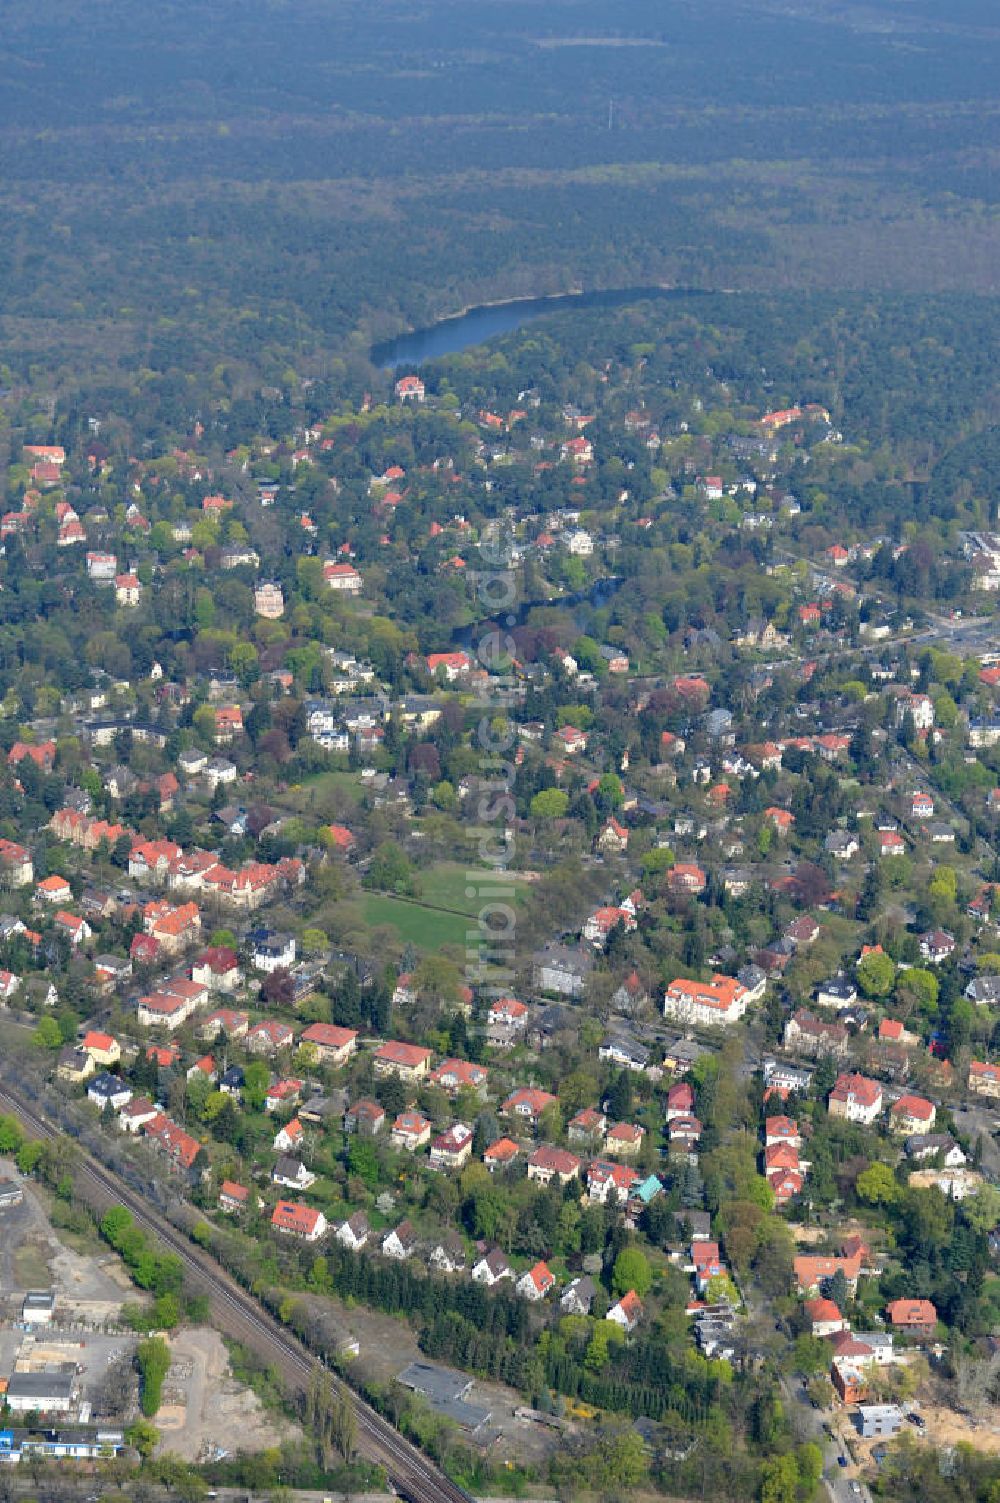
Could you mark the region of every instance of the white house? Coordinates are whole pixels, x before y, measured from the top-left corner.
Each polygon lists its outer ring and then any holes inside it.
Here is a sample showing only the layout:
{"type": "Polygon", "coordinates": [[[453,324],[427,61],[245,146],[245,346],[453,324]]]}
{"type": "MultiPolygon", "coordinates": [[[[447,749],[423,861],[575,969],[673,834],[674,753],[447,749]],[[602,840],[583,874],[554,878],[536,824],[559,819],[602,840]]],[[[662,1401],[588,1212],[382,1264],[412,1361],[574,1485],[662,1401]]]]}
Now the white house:
{"type": "Polygon", "coordinates": [[[677,977],[667,988],[664,999],[664,1016],[694,1026],[730,1026],[744,1015],[748,1002],[748,990],[735,978],[716,973],[710,982],[699,982],[677,977]]]}
{"type": "Polygon", "coordinates": [[[353,1251],[358,1251],[366,1245],[370,1233],[370,1229],[367,1217],[363,1211],[358,1211],[339,1225],[335,1234],[336,1240],[353,1251]]]}
{"type": "Polygon", "coordinates": [[[504,1279],[513,1279],[513,1272],[505,1255],[498,1247],[483,1255],[473,1266],[471,1276],[476,1282],[492,1287],[504,1279]]]}

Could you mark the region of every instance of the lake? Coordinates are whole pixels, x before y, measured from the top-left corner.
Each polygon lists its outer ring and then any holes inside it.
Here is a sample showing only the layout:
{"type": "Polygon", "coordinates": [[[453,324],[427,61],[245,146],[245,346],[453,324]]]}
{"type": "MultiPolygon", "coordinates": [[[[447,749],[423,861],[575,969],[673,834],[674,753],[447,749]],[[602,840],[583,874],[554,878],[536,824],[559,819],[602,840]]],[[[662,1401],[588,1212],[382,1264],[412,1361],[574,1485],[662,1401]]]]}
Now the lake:
{"type": "MultiPolygon", "coordinates": [[[[604,576],[581,590],[566,594],[531,600],[521,600],[513,610],[513,618],[507,617],[504,627],[523,626],[534,609],[550,606],[576,610],[585,603],[598,609],[610,603],[623,581],[618,576],[604,576]]],[[[454,648],[464,650],[474,655],[485,631],[498,629],[495,621],[482,620],[454,628],[451,635],[451,641],[454,648]]]]}
{"type": "Polygon", "coordinates": [[[460,352],[511,331],[546,315],[563,311],[618,307],[646,299],[679,298],[699,295],[700,290],[653,286],[613,290],[573,293],[508,301],[474,307],[429,326],[373,345],[370,352],[371,361],[381,369],[392,370],[402,366],[418,366],[435,358],[460,352]]]}

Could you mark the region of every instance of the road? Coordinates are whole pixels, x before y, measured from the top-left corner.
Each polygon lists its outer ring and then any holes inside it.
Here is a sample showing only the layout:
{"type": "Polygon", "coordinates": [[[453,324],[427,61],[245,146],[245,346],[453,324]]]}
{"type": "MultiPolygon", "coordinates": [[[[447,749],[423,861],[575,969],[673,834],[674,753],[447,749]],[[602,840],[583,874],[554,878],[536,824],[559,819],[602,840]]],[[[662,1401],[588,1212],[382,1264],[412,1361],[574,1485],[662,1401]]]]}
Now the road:
{"type": "MultiPolygon", "coordinates": [[[[117,1204],[128,1209],[137,1224],[155,1236],[182,1260],[190,1289],[208,1295],[215,1327],[252,1348],[278,1369],[293,1392],[306,1393],[318,1360],[225,1272],[211,1256],[195,1246],[143,1198],[81,1149],[74,1179],[78,1196],[99,1213],[117,1204]]],[[[357,1450],[362,1457],[383,1467],[397,1492],[412,1503],[469,1503],[469,1495],[449,1479],[358,1395],[351,1395],[357,1422],[357,1450]]],[[[15,1114],[35,1137],[45,1139],[61,1135],[40,1114],[37,1108],[4,1082],[0,1086],[0,1110],[15,1114]]]]}

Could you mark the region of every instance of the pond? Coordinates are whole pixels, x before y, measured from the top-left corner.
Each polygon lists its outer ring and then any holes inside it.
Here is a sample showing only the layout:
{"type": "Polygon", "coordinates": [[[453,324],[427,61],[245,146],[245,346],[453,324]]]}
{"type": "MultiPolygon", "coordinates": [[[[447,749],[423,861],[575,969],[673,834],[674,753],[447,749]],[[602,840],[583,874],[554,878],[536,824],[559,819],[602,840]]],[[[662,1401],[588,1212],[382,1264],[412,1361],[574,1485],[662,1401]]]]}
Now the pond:
{"type": "Polygon", "coordinates": [[[464,351],[497,336],[511,331],[546,315],[563,311],[618,307],[648,299],[681,298],[706,294],[703,290],[649,286],[613,290],[582,292],[503,301],[471,308],[434,324],[371,346],[370,357],[374,365],[390,371],[401,366],[418,366],[435,358],[464,351]]]}

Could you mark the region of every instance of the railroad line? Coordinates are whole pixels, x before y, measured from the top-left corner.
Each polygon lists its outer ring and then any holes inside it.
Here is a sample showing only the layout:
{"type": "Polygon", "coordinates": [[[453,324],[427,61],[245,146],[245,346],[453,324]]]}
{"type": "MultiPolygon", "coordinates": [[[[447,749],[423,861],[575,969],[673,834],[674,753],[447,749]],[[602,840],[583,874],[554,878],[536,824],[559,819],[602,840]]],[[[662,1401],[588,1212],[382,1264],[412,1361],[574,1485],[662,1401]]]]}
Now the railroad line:
{"type": "MultiPolygon", "coordinates": [[[[208,1296],[217,1328],[248,1346],[276,1366],[292,1389],[305,1394],[318,1360],[205,1252],[194,1247],[186,1237],[142,1197],[81,1147],[74,1179],[83,1199],[98,1212],[117,1204],[125,1207],[139,1225],[153,1234],[181,1259],[192,1286],[208,1296]]],[[[348,1390],[357,1422],[359,1452],[370,1461],[382,1466],[396,1491],[412,1503],[474,1503],[469,1494],[455,1484],[359,1395],[348,1390]]],[[[59,1135],[35,1107],[4,1084],[0,1086],[0,1106],[14,1114],[39,1138],[50,1139],[59,1135]]]]}

